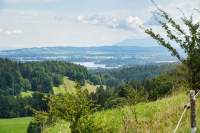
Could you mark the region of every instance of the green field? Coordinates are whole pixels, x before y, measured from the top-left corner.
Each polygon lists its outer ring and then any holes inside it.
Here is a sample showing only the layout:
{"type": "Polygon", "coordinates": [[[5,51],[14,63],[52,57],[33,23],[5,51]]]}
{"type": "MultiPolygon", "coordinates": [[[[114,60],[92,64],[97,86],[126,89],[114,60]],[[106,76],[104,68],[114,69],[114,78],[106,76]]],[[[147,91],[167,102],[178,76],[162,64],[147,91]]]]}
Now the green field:
{"type": "MultiPolygon", "coordinates": [[[[60,94],[65,94],[66,92],[70,92],[74,93],[75,91],[76,82],[72,80],[71,80],[67,77],[63,77],[63,84],[57,87],[53,87],[53,92],[54,94],[58,94],[62,93],[60,94]]],[[[97,91],[96,90],[96,89],[98,86],[93,85],[87,81],[86,81],[84,86],[82,86],[83,89],[87,89],[89,92],[89,93],[97,91]]],[[[24,92],[21,92],[21,97],[31,97],[33,93],[34,92],[28,91],[24,92]]]]}
{"type": "Polygon", "coordinates": [[[27,131],[28,126],[30,121],[31,121],[31,117],[23,117],[25,118],[20,118],[4,119],[0,119],[0,133],[26,133],[27,131]]]}
{"type": "MultiPolygon", "coordinates": [[[[63,80],[63,84],[58,87],[53,87],[53,90],[54,94],[58,94],[61,93],[63,94],[67,92],[75,92],[75,85],[76,85],[75,81],[70,80],[68,77],[64,77],[63,80]]],[[[97,87],[98,86],[95,86],[91,84],[87,81],[86,81],[84,86],[82,88],[86,89],[90,92],[95,92],[95,91],[97,87]]]]}

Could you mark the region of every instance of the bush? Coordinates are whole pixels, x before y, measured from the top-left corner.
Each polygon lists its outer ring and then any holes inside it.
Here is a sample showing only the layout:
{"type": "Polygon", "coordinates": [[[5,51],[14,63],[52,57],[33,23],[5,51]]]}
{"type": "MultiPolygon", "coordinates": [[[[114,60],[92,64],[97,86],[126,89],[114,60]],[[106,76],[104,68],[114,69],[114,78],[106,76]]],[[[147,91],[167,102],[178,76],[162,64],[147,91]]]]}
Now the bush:
{"type": "Polygon", "coordinates": [[[77,132],[80,133],[101,133],[103,132],[103,128],[100,124],[96,124],[93,116],[90,117],[86,116],[87,117],[83,117],[78,123],[77,128],[77,132]]]}
{"type": "Polygon", "coordinates": [[[27,130],[28,133],[41,133],[41,130],[40,125],[32,122],[30,122],[30,123],[27,130]]]}

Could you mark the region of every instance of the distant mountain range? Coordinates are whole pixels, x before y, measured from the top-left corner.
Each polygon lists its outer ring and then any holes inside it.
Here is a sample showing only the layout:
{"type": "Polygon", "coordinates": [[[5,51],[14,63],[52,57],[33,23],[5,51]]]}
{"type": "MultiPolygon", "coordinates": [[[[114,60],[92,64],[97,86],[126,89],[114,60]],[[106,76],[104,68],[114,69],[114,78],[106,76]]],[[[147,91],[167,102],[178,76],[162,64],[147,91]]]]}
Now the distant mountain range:
{"type": "Polygon", "coordinates": [[[146,47],[153,47],[160,46],[155,42],[156,41],[150,38],[144,38],[142,39],[127,39],[113,45],[116,46],[131,46],[146,47]]]}

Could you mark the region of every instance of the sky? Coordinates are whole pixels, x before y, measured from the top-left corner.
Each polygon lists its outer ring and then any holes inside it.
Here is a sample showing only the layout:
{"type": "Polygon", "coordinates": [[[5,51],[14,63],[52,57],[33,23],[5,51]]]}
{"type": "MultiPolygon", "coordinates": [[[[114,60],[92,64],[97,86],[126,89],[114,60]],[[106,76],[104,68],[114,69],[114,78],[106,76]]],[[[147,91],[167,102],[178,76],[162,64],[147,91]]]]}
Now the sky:
{"type": "MultiPolygon", "coordinates": [[[[61,46],[94,46],[111,45],[124,40],[131,39],[143,39],[148,37],[138,28],[141,25],[149,25],[159,31],[159,26],[152,18],[152,13],[155,9],[150,0],[0,0],[0,49],[10,49],[21,48],[38,47],[61,46]]],[[[171,16],[178,19],[181,14],[178,8],[179,8],[188,15],[195,14],[194,8],[200,9],[200,0],[155,0],[157,4],[165,10],[170,13],[171,16]]]]}

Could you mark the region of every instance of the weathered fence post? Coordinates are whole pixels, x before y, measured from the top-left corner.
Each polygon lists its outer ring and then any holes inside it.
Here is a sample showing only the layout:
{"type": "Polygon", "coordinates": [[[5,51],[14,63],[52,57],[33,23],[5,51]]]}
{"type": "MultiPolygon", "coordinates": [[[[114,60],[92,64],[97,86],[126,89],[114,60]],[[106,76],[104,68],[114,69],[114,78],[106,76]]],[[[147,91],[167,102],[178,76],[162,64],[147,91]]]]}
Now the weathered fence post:
{"type": "Polygon", "coordinates": [[[196,100],[195,95],[195,91],[194,90],[190,90],[190,99],[191,113],[191,133],[196,133],[197,130],[196,125],[196,113],[195,102],[196,100]]]}

